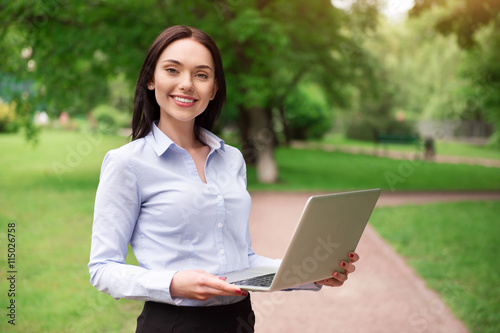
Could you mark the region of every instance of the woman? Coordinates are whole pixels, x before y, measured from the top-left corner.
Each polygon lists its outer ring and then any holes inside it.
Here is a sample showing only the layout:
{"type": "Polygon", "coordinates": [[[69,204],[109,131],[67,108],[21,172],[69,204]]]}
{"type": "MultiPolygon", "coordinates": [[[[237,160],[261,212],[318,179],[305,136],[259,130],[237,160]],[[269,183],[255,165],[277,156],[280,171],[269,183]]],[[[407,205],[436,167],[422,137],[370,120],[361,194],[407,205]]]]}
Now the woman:
{"type": "MultiPolygon", "coordinates": [[[[138,320],[137,332],[237,332],[245,319],[245,329],[253,328],[253,314],[248,293],[224,281],[223,273],[261,265],[279,265],[279,261],[256,255],[251,249],[248,224],[251,202],[246,186],[246,167],[241,153],[210,132],[219,115],[226,96],[226,87],[221,58],[215,43],[203,31],[185,26],[173,26],[162,32],[152,44],[141,69],[136,89],[132,130],[132,142],[109,152],[104,159],[96,197],[90,263],[91,285],[115,298],[126,298],[146,301],[144,309],[138,320]],[[140,266],[124,264],[129,242],[140,266]]],[[[359,259],[356,253],[350,253],[351,263],[341,262],[346,274],[335,273],[331,278],[303,288],[319,289],[321,285],[340,286],[354,269],[352,263],[359,259]]]]}

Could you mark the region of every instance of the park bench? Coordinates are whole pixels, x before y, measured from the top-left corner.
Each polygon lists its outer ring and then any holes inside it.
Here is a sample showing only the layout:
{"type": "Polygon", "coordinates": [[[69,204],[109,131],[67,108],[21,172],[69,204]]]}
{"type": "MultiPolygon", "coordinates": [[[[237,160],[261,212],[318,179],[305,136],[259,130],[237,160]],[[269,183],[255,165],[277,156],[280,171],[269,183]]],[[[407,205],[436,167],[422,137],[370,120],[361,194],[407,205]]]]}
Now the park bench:
{"type": "Polygon", "coordinates": [[[436,152],[435,147],[435,143],[433,138],[429,137],[422,141],[422,140],[418,135],[412,134],[376,134],[377,153],[379,145],[394,144],[414,144],[416,147],[416,153],[423,153],[423,157],[427,160],[432,160],[435,156],[436,152]]]}
{"type": "Polygon", "coordinates": [[[424,152],[424,146],[421,139],[418,135],[414,134],[376,134],[376,144],[377,148],[380,147],[387,149],[387,145],[390,144],[415,145],[417,152],[424,152]]]}
{"type": "Polygon", "coordinates": [[[377,134],[376,137],[376,142],[379,144],[413,144],[420,145],[420,138],[418,135],[410,134],[377,134]]]}

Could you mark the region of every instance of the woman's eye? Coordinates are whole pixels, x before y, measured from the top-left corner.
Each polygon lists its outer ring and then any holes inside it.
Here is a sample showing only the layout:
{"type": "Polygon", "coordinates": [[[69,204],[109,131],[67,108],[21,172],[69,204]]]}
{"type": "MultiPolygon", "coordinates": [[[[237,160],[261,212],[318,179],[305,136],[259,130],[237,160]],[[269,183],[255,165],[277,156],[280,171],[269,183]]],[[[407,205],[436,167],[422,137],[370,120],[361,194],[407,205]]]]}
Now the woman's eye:
{"type": "Polygon", "coordinates": [[[177,72],[177,70],[173,68],[167,68],[166,71],[170,74],[176,74],[177,72]]]}
{"type": "Polygon", "coordinates": [[[203,79],[207,79],[208,77],[208,75],[204,74],[197,74],[196,76],[203,79]]]}

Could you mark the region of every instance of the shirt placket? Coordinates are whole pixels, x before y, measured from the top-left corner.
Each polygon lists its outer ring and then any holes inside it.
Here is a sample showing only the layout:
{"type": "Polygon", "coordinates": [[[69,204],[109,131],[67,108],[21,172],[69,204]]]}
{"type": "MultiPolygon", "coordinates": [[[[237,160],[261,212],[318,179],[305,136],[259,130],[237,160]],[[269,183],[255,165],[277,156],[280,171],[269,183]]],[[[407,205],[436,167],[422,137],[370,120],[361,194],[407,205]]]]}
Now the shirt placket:
{"type": "Polygon", "coordinates": [[[226,219],[226,212],[225,199],[217,181],[217,177],[212,177],[212,173],[210,167],[210,161],[212,156],[213,150],[209,154],[205,168],[205,172],[207,179],[208,185],[212,193],[215,197],[216,207],[216,215],[215,213],[216,218],[214,228],[214,232],[217,250],[220,262],[220,274],[226,273],[227,265],[227,255],[226,250],[224,244],[224,234],[226,219]]]}
{"type": "Polygon", "coordinates": [[[224,241],[225,217],[225,201],[223,196],[221,192],[216,187],[215,192],[217,204],[216,205],[216,218],[215,229],[214,233],[215,233],[216,244],[220,261],[221,267],[220,266],[221,273],[225,272],[227,268],[227,255],[223,239],[224,241]]]}
{"type": "Polygon", "coordinates": [[[192,180],[201,182],[200,176],[199,175],[195,164],[194,161],[188,151],[184,149],[177,146],[176,147],[176,151],[180,153],[184,161],[184,163],[189,174],[192,180]]]}

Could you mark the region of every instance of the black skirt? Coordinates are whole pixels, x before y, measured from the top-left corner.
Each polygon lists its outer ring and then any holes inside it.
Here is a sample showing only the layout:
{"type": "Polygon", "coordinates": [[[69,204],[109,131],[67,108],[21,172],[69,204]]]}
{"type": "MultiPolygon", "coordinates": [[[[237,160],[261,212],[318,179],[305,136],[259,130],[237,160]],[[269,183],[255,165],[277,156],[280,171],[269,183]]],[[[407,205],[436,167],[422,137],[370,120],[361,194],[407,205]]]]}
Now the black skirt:
{"type": "Polygon", "coordinates": [[[151,302],[146,302],[143,310],[137,320],[137,326],[136,333],[175,333],[179,332],[186,333],[194,332],[215,333],[249,333],[254,332],[255,316],[251,306],[250,295],[243,300],[237,303],[226,305],[202,307],[178,306],[163,303],[151,302]]]}

